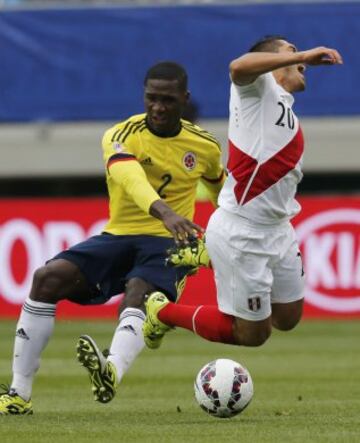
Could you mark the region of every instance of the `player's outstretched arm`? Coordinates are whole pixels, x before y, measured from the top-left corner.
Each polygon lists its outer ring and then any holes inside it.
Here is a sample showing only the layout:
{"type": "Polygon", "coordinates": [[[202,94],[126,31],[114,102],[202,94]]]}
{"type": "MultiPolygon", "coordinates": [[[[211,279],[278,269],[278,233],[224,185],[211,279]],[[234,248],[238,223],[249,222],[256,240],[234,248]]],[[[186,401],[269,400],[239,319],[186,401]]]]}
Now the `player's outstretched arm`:
{"type": "Polygon", "coordinates": [[[233,82],[240,85],[245,85],[253,82],[261,75],[275,70],[280,68],[297,64],[306,64],[311,66],[322,65],[342,64],[342,56],[334,49],[323,47],[318,47],[305,51],[296,52],[295,47],[293,52],[289,51],[279,52],[254,52],[248,53],[234,60],[230,64],[230,75],[233,82]]]}
{"type": "Polygon", "coordinates": [[[174,212],[163,200],[159,199],[154,202],[150,207],[149,213],[154,217],[158,218],[162,221],[165,227],[173,236],[177,244],[188,244],[190,238],[194,237],[197,233],[201,234],[205,231],[202,227],[183,217],[174,212]]]}
{"type": "MultiPolygon", "coordinates": [[[[109,172],[114,181],[122,187],[133,200],[135,204],[145,212],[162,221],[166,229],[171,233],[178,244],[183,243],[188,245],[188,237],[194,236],[194,234],[204,232],[203,228],[189,220],[175,213],[160,197],[148,181],[145,173],[140,164],[136,160],[134,155],[133,158],[125,162],[118,161],[111,163],[108,167],[109,172]]],[[[128,158],[131,154],[124,153],[128,158]]]]}

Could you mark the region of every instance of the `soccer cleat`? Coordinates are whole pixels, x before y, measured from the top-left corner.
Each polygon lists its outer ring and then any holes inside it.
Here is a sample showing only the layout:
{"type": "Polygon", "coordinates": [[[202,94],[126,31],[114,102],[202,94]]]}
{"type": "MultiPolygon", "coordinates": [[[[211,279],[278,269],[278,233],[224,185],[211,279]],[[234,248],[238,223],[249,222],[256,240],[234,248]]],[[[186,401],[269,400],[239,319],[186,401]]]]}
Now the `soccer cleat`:
{"type": "Polygon", "coordinates": [[[31,400],[27,401],[20,397],[16,392],[16,391],[5,386],[0,386],[6,389],[6,391],[0,394],[0,415],[29,415],[33,414],[32,404],[31,400]]]}
{"type": "Polygon", "coordinates": [[[159,311],[165,307],[169,302],[167,298],[163,293],[159,292],[153,292],[148,298],[145,302],[146,310],[146,318],[143,324],[143,332],[145,344],[151,349],[156,349],[160,347],[163,338],[166,332],[167,332],[172,328],[167,325],[163,323],[159,320],[157,316],[159,311]]]}
{"type": "Polygon", "coordinates": [[[167,255],[166,264],[170,266],[176,267],[181,266],[190,266],[194,268],[197,268],[201,266],[207,267],[211,267],[210,259],[206,248],[204,239],[200,238],[196,238],[190,242],[188,246],[180,246],[172,248],[167,251],[167,255]]]}
{"type": "Polygon", "coordinates": [[[117,378],[116,375],[116,369],[114,365],[106,359],[99,349],[94,341],[90,336],[82,335],[79,339],[77,345],[77,358],[80,364],[86,368],[89,374],[95,401],[106,403],[111,401],[115,395],[116,391],[117,378]]]}

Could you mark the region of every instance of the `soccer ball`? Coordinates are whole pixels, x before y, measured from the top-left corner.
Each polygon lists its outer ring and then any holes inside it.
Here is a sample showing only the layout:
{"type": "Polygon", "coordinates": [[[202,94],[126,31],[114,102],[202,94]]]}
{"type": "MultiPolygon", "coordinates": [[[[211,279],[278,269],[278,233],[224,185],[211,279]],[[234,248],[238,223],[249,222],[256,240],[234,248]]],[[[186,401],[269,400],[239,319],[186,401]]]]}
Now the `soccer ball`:
{"type": "Polygon", "coordinates": [[[218,359],[204,365],[199,372],[195,380],[194,387],[196,400],[202,409],[213,416],[223,418],[230,418],[242,412],[249,404],[253,396],[253,385],[251,376],[247,369],[240,364],[230,359],[218,359]]]}

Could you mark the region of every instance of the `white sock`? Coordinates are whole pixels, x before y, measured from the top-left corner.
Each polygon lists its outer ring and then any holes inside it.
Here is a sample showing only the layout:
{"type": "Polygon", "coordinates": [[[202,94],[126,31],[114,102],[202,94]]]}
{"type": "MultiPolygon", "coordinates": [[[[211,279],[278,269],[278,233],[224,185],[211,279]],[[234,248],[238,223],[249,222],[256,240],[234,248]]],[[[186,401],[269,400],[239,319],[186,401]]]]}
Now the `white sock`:
{"type": "Polygon", "coordinates": [[[31,396],[33,378],[40,365],[40,356],[46,345],[52,333],[54,325],[56,305],[34,301],[28,297],[24,304],[17,324],[13,358],[13,379],[10,388],[15,390],[19,396],[28,401],[31,396]]]}
{"type": "Polygon", "coordinates": [[[143,336],[142,327],[145,318],[145,314],[140,309],[132,308],[127,308],[120,314],[120,321],[112,340],[108,360],[114,364],[117,370],[117,378],[119,383],[139,353],[141,352],[145,345],[143,336]]]}

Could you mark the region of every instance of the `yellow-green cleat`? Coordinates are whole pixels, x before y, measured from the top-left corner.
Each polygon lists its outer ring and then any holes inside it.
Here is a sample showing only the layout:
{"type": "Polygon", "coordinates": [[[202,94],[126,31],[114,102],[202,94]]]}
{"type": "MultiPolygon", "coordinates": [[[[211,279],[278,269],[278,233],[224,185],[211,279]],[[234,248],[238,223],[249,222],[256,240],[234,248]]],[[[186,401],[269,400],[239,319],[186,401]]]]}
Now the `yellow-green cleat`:
{"type": "Polygon", "coordinates": [[[160,347],[163,338],[166,332],[168,332],[172,328],[165,324],[160,321],[157,316],[159,311],[165,307],[169,302],[167,298],[163,293],[159,292],[153,292],[148,298],[145,302],[146,310],[146,318],[143,324],[143,329],[144,341],[148,348],[152,349],[156,349],[160,347]]]}
{"type": "Polygon", "coordinates": [[[27,401],[21,397],[12,389],[6,389],[8,390],[0,394],[0,416],[5,415],[29,415],[33,414],[32,404],[31,400],[27,401]]]}
{"type": "Polygon", "coordinates": [[[167,251],[167,255],[166,264],[169,266],[190,266],[196,268],[201,266],[206,267],[211,267],[210,258],[207,250],[205,244],[205,240],[202,238],[195,238],[186,246],[178,246],[171,249],[167,251]]]}
{"type": "Polygon", "coordinates": [[[115,366],[109,360],[108,362],[101,351],[100,351],[95,342],[89,335],[81,335],[77,343],[77,358],[80,364],[84,366],[88,372],[90,379],[93,393],[95,401],[106,403],[112,400],[116,393],[117,379],[115,366]]]}

